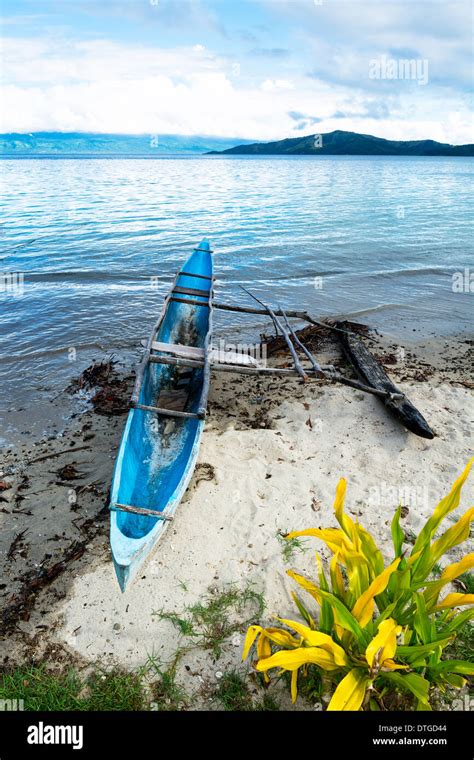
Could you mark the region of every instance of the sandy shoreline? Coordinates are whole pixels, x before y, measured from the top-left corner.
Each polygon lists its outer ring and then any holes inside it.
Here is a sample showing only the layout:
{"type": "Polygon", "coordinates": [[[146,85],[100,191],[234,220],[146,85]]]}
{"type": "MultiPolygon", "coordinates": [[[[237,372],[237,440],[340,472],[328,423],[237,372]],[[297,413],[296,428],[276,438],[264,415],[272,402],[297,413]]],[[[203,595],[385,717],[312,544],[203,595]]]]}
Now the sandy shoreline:
{"type": "MultiPolygon", "coordinates": [[[[69,420],[65,434],[22,444],[3,456],[1,479],[12,487],[1,492],[0,519],[2,633],[0,661],[28,658],[29,654],[57,646],[84,662],[92,660],[135,667],[153,653],[162,663],[171,660],[179,639],[175,626],[155,613],[162,611],[178,613],[205,596],[209,589],[252,584],[266,599],[265,620],[276,614],[290,617],[295,614],[290,594],[295,586],[285,571],[291,567],[313,572],[314,549],[326,556],[320,543],[310,540],[288,561],[284,558],[279,533],[306,527],[333,525],[332,504],[339,477],[348,477],[347,510],[373,532],[383,551],[388,549],[390,520],[399,501],[406,507],[403,528],[415,533],[469,459],[474,408],[469,366],[470,342],[465,339],[401,346],[377,336],[376,354],[386,359],[386,370],[430,422],[437,435],[432,442],[415,437],[390,417],[377,399],[343,386],[227,375],[212,379],[209,413],[196,471],[175,520],[135,583],[123,596],[116,583],[108,548],[107,493],[125,416],[100,416],[90,409],[69,420]],[[43,590],[31,586],[41,567],[53,577],[43,590]]],[[[220,661],[198,649],[190,652],[180,661],[179,674],[191,692],[202,693],[202,683],[215,681],[226,668],[239,667],[242,637],[239,633],[226,643],[220,661]]],[[[474,493],[472,478],[464,487],[463,508],[474,493]]],[[[321,362],[335,359],[332,347],[322,345],[321,362]]],[[[345,370],[344,360],[336,356],[337,363],[345,370]]]]}

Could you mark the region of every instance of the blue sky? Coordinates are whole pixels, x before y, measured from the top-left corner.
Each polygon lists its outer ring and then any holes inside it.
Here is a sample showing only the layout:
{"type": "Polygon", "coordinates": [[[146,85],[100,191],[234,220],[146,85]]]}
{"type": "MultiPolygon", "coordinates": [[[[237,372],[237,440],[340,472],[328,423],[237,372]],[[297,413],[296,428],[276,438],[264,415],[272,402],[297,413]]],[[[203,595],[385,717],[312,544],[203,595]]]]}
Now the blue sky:
{"type": "Polygon", "coordinates": [[[164,134],[200,134],[263,140],[344,129],[396,139],[430,138],[452,143],[473,142],[469,103],[471,86],[471,0],[246,0],[23,0],[2,0],[2,131],[28,132],[42,130],[164,134]]]}

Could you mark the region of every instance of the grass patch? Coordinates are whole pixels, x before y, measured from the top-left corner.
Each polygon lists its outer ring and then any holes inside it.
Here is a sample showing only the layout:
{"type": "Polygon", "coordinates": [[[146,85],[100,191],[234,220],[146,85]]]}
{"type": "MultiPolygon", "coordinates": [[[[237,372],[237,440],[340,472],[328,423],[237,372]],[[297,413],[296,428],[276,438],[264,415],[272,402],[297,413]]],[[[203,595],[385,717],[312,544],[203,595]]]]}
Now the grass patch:
{"type": "Polygon", "coordinates": [[[457,580],[457,584],[461,586],[462,592],[470,594],[474,594],[474,573],[470,572],[466,572],[459,576],[457,580]]]}
{"type": "Polygon", "coordinates": [[[289,564],[297,553],[306,551],[307,547],[304,540],[298,537],[290,539],[286,539],[287,532],[278,530],[276,536],[281,546],[282,557],[283,557],[285,563],[289,564]]]}
{"type": "Polygon", "coordinates": [[[193,638],[194,646],[207,650],[211,650],[216,660],[220,657],[224,643],[232,634],[243,631],[263,614],[265,606],[263,596],[250,585],[243,589],[233,585],[221,591],[209,591],[203,601],[186,608],[182,615],[162,611],[154,613],[162,619],[167,620],[173,624],[183,636],[193,638]]]}
{"type": "Polygon", "coordinates": [[[143,684],[143,677],[141,672],[130,672],[113,671],[101,673],[96,671],[87,680],[87,710],[108,711],[139,711],[147,708],[143,684]]]}
{"type": "Polygon", "coordinates": [[[165,668],[153,658],[149,658],[149,667],[157,677],[151,684],[151,689],[153,700],[151,706],[151,710],[164,711],[180,711],[187,708],[193,700],[191,698],[183,687],[177,683],[176,678],[177,667],[180,657],[179,649],[172,664],[165,668]]]}
{"type": "Polygon", "coordinates": [[[192,618],[188,617],[184,618],[175,613],[171,613],[163,611],[160,611],[152,614],[158,615],[160,619],[170,621],[177,629],[181,635],[191,637],[197,635],[192,618]]]}
{"type": "Polygon", "coordinates": [[[264,694],[261,700],[254,701],[248,684],[243,674],[236,670],[232,670],[223,674],[218,687],[214,693],[213,698],[223,707],[224,711],[240,712],[245,711],[278,711],[280,706],[268,692],[264,694]]]}
{"type": "Polygon", "coordinates": [[[466,622],[459,630],[456,637],[450,645],[443,651],[443,659],[456,659],[465,660],[470,662],[474,662],[474,624],[470,622],[466,622]]]}
{"type": "Polygon", "coordinates": [[[244,679],[238,671],[235,670],[224,673],[219,683],[219,685],[213,697],[218,701],[225,711],[250,711],[254,709],[252,697],[248,686],[244,679]]]}
{"type": "Polygon", "coordinates": [[[128,673],[117,670],[106,672],[99,669],[84,679],[72,669],[63,674],[48,672],[44,665],[19,667],[8,673],[0,674],[0,699],[22,699],[25,711],[134,711],[146,709],[145,696],[141,673],[128,673]]]}

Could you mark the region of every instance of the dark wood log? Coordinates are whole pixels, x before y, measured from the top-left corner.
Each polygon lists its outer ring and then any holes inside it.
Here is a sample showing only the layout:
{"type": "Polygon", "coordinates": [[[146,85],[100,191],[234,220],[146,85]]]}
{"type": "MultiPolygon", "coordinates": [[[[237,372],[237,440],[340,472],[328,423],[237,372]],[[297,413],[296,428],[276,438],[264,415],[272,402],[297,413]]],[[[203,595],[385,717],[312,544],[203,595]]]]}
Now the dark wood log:
{"type": "MultiPolygon", "coordinates": [[[[339,333],[339,340],[345,355],[360,376],[369,386],[392,394],[400,392],[383,369],[358,336],[344,331],[339,333]]],[[[394,400],[387,397],[384,403],[388,411],[410,431],[424,438],[433,439],[434,433],[422,415],[405,396],[403,399],[394,400]]],[[[344,321],[337,324],[343,331],[344,321]]]]}

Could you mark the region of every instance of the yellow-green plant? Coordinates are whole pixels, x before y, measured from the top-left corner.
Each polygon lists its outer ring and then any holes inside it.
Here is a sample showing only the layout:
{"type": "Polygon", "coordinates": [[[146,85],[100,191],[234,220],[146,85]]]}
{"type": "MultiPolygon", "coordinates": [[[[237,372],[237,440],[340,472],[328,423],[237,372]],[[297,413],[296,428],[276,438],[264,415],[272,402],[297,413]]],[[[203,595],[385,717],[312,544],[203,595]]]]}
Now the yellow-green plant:
{"type": "Polygon", "coordinates": [[[474,664],[461,660],[442,659],[443,649],[452,641],[460,627],[474,616],[472,608],[461,612],[457,608],[474,604],[474,594],[450,593],[440,599],[440,593],[448,583],[474,566],[474,553],[446,567],[438,580],[429,580],[434,566],[444,554],[468,538],[474,515],[474,506],[436,539],[435,535],[443,519],[459,506],[462,487],[469,473],[471,460],[446,497],[442,499],[420,532],[409,554],[403,552],[404,534],[400,526],[400,507],[390,524],[395,558],[386,567],[382,555],[371,535],[344,512],[346,482],[342,478],[337,487],[334,509],[340,528],[312,529],[290,533],[287,537],[312,536],[323,540],[332,553],[328,575],[324,570],[321,559],[317,554],[318,576],[315,582],[291,570],[287,572],[319,605],[319,616],[317,621],[297,595],[292,595],[304,622],[277,618],[284,627],[262,627],[254,624],[247,631],[243,654],[245,660],[255,644],[257,657],[255,668],[269,681],[268,671],[277,668],[279,672],[291,671],[291,700],[296,701],[299,678],[307,677],[310,664],[317,666],[332,694],[327,710],[381,709],[385,695],[396,690],[412,694],[417,709],[429,710],[430,687],[434,685],[444,692],[447,686],[461,688],[465,683],[463,676],[474,675],[474,664]]]}

